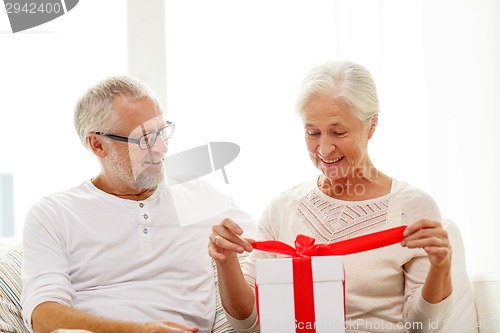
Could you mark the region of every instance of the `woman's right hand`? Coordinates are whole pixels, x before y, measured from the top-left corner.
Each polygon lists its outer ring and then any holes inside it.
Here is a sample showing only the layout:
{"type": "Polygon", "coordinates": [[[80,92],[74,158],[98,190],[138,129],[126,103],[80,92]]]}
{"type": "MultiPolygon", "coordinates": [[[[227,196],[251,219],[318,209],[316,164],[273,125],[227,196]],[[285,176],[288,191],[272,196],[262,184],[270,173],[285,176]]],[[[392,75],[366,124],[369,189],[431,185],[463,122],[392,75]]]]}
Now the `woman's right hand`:
{"type": "Polygon", "coordinates": [[[212,231],[209,237],[210,241],[208,245],[209,255],[217,262],[225,262],[231,254],[242,253],[245,251],[250,252],[254,249],[251,244],[254,240],[249,238],[242,237],[243,231],[239,225],[229,218],[225,218],[221,223],[213,226],[212,231]]]}
{"type": "MultiPolygon", "coordinates": [[[[255,301],[254,291],[245,278],[237,254],[246,251],[250,252],[254,249],[251,244],[254,240],[243,237],[243,230],[239,225],[229,218],[226,218],[218,224],[212,227],[212,232],[209,237],[208,251],[210,255],[216,263],[218,274],[217,273],[219,291],[221,302],[226,312],[235,319],[242,320],[248,318],[253,312],[255,301]]],[[[257,320],[256,317],[251,320],[257,320]]]]}

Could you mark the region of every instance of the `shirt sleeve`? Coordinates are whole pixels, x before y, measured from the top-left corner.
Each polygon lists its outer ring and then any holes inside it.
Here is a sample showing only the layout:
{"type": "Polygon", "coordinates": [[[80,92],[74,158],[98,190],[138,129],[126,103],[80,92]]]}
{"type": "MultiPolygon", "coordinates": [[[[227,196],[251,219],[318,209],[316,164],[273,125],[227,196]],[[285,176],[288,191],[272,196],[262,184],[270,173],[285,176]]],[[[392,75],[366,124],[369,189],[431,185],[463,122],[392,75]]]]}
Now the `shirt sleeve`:
{"type": "Polygon", "coordinates": [[[22,280],[23,286],[21,298],[21,303],[23,310],[23,319],[26,325],[32,332],[31,319],[33,310],[42,303],[49,301],[56,302],[64,305],[71,306],[75,297],[75,292],[70,282],[68,260],[64,250],[65,246],[61,233],[56,226],[55,218],[58,207],[48,199],[43,199],[32,207],[27,216],[23,233],[23,248],[24,254],[22,272],[22,280]]]}

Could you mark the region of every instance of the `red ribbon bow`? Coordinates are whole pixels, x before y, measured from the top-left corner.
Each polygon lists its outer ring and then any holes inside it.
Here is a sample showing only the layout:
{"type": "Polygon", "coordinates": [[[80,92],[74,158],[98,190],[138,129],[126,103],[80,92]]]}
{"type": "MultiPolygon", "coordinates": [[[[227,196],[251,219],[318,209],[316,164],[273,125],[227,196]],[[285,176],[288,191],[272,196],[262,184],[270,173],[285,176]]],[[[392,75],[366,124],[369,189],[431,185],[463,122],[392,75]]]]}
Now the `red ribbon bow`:
{"type": "Polygon", "coordinates": [[[291,256],[293,265],[294,302],[296,323],[307,323],[310,325],[296,325],[296,333],[316,333],[315,324],[314,296],[311,260],[311,256],[320,256],[343,255],[356,253],[374,249],[394,244],[402,241],[404,238],[403,232],[407,226],[401,226],[331,244],[315,244],[315,239],[305,235],[297,235],[294,248],[282,242],[273,240],[265,241],[260,241],[252,243],[253,248],[258,250],[291,256]]]}

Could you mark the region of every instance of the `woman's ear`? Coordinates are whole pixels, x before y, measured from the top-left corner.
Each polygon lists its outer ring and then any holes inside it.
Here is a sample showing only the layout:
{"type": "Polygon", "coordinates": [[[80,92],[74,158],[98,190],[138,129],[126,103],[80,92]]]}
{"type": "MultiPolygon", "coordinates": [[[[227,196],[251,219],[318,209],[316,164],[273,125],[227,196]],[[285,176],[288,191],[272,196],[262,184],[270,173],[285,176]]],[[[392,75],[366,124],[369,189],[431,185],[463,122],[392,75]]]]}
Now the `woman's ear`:
{"type": "Polygon", "coordinates": [[[92,152],[99,157],[104,158],[106,155],[102,142],[102,138],[96,134],[94,133],[90,133],[87,138],[89,146],[92,152]]]}
{"type": "Polygon", "coordinates": [[[371,120],[368,137],[369,139],[373,136],[373,132],[374,133],[378,123],[378,114],[374,114],[373,116],[372,114],[371,120]]]}

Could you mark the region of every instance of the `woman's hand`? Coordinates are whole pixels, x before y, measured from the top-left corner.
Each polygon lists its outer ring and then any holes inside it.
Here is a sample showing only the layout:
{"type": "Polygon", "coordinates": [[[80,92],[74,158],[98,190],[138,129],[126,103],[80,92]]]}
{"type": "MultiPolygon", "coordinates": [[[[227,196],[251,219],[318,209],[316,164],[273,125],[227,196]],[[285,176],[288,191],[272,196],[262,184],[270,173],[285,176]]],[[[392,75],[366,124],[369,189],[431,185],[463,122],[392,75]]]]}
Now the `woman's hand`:
{"type": "Polygon", "coordinates": [[[250,317],[253,311],[255,302],[255,298],[253,289],[245,279],[243,272],[238,259],[237,253],[249,252],[253,250],[251,243],[253,240],[242,237],[243,231],[241,227],[231,219],[226,218],[212,228],[212,232],[209,237],[210,241],[208,245],[209,255],[213,258],[217,265],[218,275],[218,286],[222,304],[226,312],[234,318],[242,320],[250,317]]]}
{"type": "Polygon", "coordinates": [[[406,247],[411,248],[423,248],[428,255],[431,265],[437,268],[442,268],[449,269],[451,265],[452,250],[447,231],[443,229],[442,224],[438,221],[427,219],[421,219],[405,228],[404,234],[405,238],[401,244],[406,247]]]}
{"type": "Polygon", "coordinates": [[[222,222],[212,227],[212,232],[209,237],[210,241],[208,246],[209,254],[215,261],[220,262],[227,260],[227,256],[231,253],[243,253],[244,251],[251,252],[253,249],[251,243],[253,239],[246,238],[242,237],[243,231],[239,225],[229,218],[225,218],[222,222]]]}
{"type": "Polygon", "coordinates": [[[405,238],[401,244],[409,248],[423,248],[427,253],[431,265],[422,289],[422,297],[428,302],[433,304],[441,302],[451,294],[453,289],[451,278],[451,264],[452,250],[447,232],[438,221],[427,219],[421,219],[406,228],[404,232],[405,238]]]}

